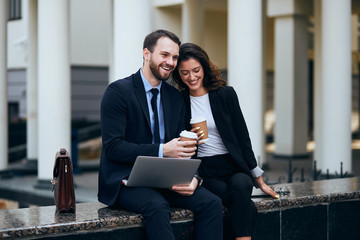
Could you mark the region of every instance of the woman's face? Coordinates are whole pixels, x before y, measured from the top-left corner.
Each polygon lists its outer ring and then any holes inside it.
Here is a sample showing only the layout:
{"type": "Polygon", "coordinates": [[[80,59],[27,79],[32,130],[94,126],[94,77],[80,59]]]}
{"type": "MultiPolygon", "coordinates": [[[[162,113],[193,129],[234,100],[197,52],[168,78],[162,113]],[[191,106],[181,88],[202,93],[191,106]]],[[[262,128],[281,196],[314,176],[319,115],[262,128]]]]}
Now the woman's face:
{"type": "Polygon", "coordinates": [[[201,96],[207,93],[207,92],[203,86],[204,72],[202,66],[198,60],[191,58],[188,60],[182,61],[179,66],[178,71],[179,69],[179,74],[184,84],[185,84],[189,87],[190,93],[193,96],[201,96]]]}

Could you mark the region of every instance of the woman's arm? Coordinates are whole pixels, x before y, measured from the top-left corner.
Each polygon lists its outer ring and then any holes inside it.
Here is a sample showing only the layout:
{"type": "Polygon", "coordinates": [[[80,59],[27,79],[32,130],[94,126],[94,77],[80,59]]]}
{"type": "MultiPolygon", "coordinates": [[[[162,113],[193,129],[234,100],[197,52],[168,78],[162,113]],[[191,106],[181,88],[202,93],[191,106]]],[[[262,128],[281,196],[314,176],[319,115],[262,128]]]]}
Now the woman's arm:
{"type": "Polygon", "coordinates": [[[228,106],[234,131],[241,149],[243,153],[245,160],[250,170],[252,170],[257,167],[256,159],[253,151],[249,134],[248,130],[238,99],[237,95],[235,91],[232,87],[227,87],[227,92],[226,90],[225,96],[227,99],[227,106],[228,106]]]}

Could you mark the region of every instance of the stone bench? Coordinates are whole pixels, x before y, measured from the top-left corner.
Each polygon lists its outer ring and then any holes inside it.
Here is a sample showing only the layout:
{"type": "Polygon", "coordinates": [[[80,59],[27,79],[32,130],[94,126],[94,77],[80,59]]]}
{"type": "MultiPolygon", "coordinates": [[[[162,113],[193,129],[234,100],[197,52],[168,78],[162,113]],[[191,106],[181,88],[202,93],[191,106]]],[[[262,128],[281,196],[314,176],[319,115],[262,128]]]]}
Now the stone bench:
{"type": "MultiPolygon", "coordinates": [[[[338,179],[299,183],[273,185],[276,191],[281,192],[281,198],[277,200],[260,195],[260,190],[256,189],[253,194],[253,199],[259,212],[253,239],[289,239],[293,240],[300,239],[359,239],[360,213],[360,178],[338,179]]],[[[121,210],[112,209],[100,203],[94,202],[90,203],[78,203],[76,214],[55,215],[55,206],[50,206],[9,210],[0,210],[0,239],[86,239],[145,239],[145,233],[143,225],[143,219],[141,215],[121,210]]],[[[176,239],[192,239],[193,213],[183,209],[172,209],[171,222],[176,239]]],[[[225,210],[224,215],[225,234],[224,239],[232,239],[228,214],[225,210]]]]}

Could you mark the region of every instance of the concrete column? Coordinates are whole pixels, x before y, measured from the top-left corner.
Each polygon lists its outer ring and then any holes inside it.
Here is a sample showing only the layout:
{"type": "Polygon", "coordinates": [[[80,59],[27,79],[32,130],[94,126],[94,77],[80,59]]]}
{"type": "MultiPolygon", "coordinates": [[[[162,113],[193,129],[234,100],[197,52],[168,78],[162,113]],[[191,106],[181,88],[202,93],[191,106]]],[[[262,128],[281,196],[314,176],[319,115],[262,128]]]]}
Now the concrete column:
{"type": "Polygon", "coordinates": [[[321,168],[323,164],[322,147],[323,143],[322,136],[322,97],[323,93],[322,80],[321,74],[322,76],[322,60],[321,56],[322,56],[321,52],[322,48],[321,44],[322,40],[322,36],[321,5],[321,0],[314,0],[314,18],[315,22],[314,29],[314,134],[315,144],[314,155],[313,159],[315,160],[317,165],[317,169],[321,168]]]}
{"type": "Polygon", "coordinates": [[[39,79],[38,86],[38,116],[39,120],[38,169],[38,175],[39,181],[51,179],[55,155],[63,146],[70,152],[71,140],[71,108],[70,99],[71,95],[70,80],[70,70],[69,15],[69,0],[39,0],[38,5],[38,58],[39,62],[38,75],[39,79]]]}
{"type": "Polygon", "coordinates": [[[38,0],[28,0],[29,11],[28,30],[28,55],[27,78],[27,143],[27,161],[38,160],[38,49],[37,45],[38,41],[38,35],[37,16],[38,12],[37,10],[38,4],[38,0]]]}
{"type": "Polygon", "coordinates": [[[324,174],[328,168],[331,175],[336,171],[340,173],[340,162],[343,162],[343,167],[344,171],[352,172],[351,162],[351,98],[352,94],[351,89],[351,0],[327,0],[322,2],[322,52],[322,84],[323,88],[322,101],[322,139],[323,143],[322,148],[322,162],[321,169],[324,174]]]}
{"type": "Polygon", "coordinates": [[[113,68],[115,79],[111,80],[113,81],[120,78],[126,77],[135,72],[141,67],[143,62],[142,53],[143,42],[146,35],[150,33],[151,29],[151,1],[135,0],[127,1],[129,0],[114,0],[113,5],[114,12],[113,17],[114,20],[113,25],[114,62],[113,68]]]}
{"type": "Polygon", "coordinates": [[[195,43],[201,46],[203,44],[203,40],[204,32],[203,33],[204,25],[204,16],[203,1],[199,0],[184,0],[182,7],[182,42],[190,42],[195,43]]]}
{"type": "Polygon", "coordinates": [[[228,61],[228,75],[229,85],[233,86],[237,93],[239,100],[249,131],[254,153],[257,158],[261,157],[261,162],[265,163],[264,142],[264,119],[263,90],[264,66],[263,62],[264,54],[263,39],[264,35],[263,26],[263,4],[265,3],[261,0],[250,1],[244,0],[229,0],[228,3],[228,61]]]}
{"type": "Polygon", "coordinates": [[[108,76],[108,82],[110,83],[115,80],[114,69],[114,29],[113,25],[114,21],[114,0],[110,0],[110,12],[108,18],[110,27],[109,45],[109,57],[108,76]]]}
{"type": "Polygon", "coordinates": [[[306,146],[308,138],[308,70],[307,47],[307,20],[306,16],[285,16],[275,18],[275,105],[275,114],[276,118],[275,127],[275,142],[277,155],[292,156],[302,155],[306,154],[306,146]]]}
{"type": "Polygon", "coordinates": [[[8,167],[8,101],[7,96],[8,98],[7,83],[8,80],[7,75],[7,33],[8,11],[8,1],[0,1],[0,171],[6,170],[8,167]]]}
{"type": "Polygon", "coordinates": [[[306,0],[268,0],[268,16],[275,17],[274,23],[275,27],[275,48],[274,52],[275,58],[274,74],[275,88],[274,98],[275,118],[276,116],[274,133],[276,149],[275,154],[279,156],[290,157],[294,157],[307,156],[306,146],[308,139],[308,76],[307,37],[308,33],[307,29],[308,25],[307,16],[312,12],[312,1],[306,0]]]}

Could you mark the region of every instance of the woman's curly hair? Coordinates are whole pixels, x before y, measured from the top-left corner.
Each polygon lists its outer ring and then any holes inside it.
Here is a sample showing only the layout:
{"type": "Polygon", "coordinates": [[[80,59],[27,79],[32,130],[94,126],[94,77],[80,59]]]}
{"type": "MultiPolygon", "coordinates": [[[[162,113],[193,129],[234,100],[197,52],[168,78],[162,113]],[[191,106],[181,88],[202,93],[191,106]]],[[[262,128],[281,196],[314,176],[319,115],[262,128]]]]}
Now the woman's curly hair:
{"type": "Polygon", "coordinates": [[[194,59],[198,61],[201,65],[203,69],[204,74],[203,85],[206,90],[215,90],[221,87],[226,86],[226,80],[222,79],[220,69],[210,61],[207,53],[199,46],[193,43],[185,43],[180,46],[179,56],[178,60],[177,65],[172,75],[173,79],[177,86],[181,90],[188,90],[187,85],[183,83],[180,76],[178,68],[182,61],[185,61],[190,59],[194,59]]]}

